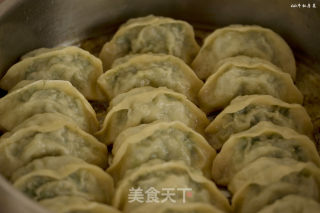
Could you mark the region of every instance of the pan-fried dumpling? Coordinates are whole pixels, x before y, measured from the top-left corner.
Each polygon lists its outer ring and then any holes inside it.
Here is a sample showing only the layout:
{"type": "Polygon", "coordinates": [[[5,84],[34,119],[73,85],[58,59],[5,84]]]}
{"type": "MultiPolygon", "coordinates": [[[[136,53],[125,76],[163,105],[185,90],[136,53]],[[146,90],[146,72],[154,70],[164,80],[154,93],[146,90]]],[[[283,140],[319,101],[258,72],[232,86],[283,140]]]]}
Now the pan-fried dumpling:
{"type": "Polygon", "coordinates": [[[291,173],[283,177],[278,181],[268,184],[268,185],[250,184],[247,185],[235,194],[232,201],[234,212],[239,213],[256,213],[264,207],[272,204],[279,199],[283,198],[289,195],[297,195],[312,199],[319,201],[320,199],[320,169],[315,166],[309,166],[299,171],[291,173]]]}
{"type": "Polygon", "coordinates": [[[296,68],[294,56],[290,48],[284,40],[277,34],[271,30],[257,26],[232,25],[227,27],[219,29],[215,31],[205,39],[205,41],[197,56],[191,65],[201,80],[205,79],[216,71],[216,66],[219,61],[229,57],[232,57],[242,55],[250,57],[255,57],[267,60],[274,64],[286,72],[290,74],[293,79],[295,79],[296,73],[296,68]]]}
{"type": "Polygon", "coordinates": [[[110,68],[114,60],[129,54],[142,53],[162,53],[177,56],[189,64],[193,59],[200,49],[195,39],[194,32],[192,26],[186,22],[163,17],[158,17],[150,15],[145,17],[131,19],[121,26],[110,41],[104,45],[100,54],[105,71],[110,68]]]}
{"type": "Polygon", "coordinates": [[[47,113],[35,115],[22,123],[11,131],[6,133],[0,137],[0,173],[9,178],[14,171],[35,159],[47,156],[69,155],[80,158],[89,163],[105,168],[107,164],[107,156],[108,152],[106,146],[89,134],[80,129],[75,123],[69,121],[68,118],[58,113],[47,113]]]}
{"type": "Polygon", "coordinates": [[[303,162],[297,161],[291,158],[277,158],[261,157],[255,161],[245,167],[236,174],[228,185],[228,189],[234,194],[247,184],[254,183],[263,185],[267,185],[271,183],[280,180],[284,176],[290,173],[299,171],[305,168],[310,166],[314,166],[314,163],[310,162],[303,162]]]}
{"type": "Polygon", "coordinates": [[[110,203],[114,192],[113,180],[107,173],[100,168],[94,165],[86,163],[86,162],[80,159],[69,156],[60,156],[58,157],[47,157],[35,160],[26,166],[19,169],[12,175],[12,180],[14,187],[26,194],[29,197],[37,201],[52,198],[59,196],[78,196],[91,201],[95,201],[105,203],[110,203]]]}
{"type": "Polygon", "coordinates": [[[311,120],[305,109],[301,105],[295,104],[289,104],[268,95],[250,95],[248,96],[240,96],[231,101],[231,104],[224,109],[210,124],[210,125],[205,129],[209,143],[216,149],[220,149],[226,140],[233,134],[244,131],[262,121],[268,121],[280,126],[283,126],[291,128],[302,134],[312,136],[313,128],[311,120]]]}
{"type": "Polygon", "coordinates": [[[61,197],[57,197],[50,199],[41,200],[39,203],[40,205],[54,213],[120,213],[120,211],[110,206],[95,202],[89,201],[80,197],[71,196],[59,196],[61,197]]]}
{"type": "Polygon", "coordinates": [[[73,122],[77,123],[80,128],[91,133],[95,132],[98,128],[98,123],[95,112],[91,106],[81,93],[67,81],[55,80],[39,80],[24,87],[16,90],[8,94],[0,99],[0,129],[11,130],[16,126],[34,115],[39,114],[53,112],[60,113],[70,118],[73,122]]]}
{"type": "Polygon", "coordinates": [[[292,195],[290,195],[278,200],[274,203],[268,206],[267,206],[257,213],[279,213],[283,212],[298,213],[319,213],[320,205],[319,203],[311,199],[300,196],[292,195]]]}
{"type": "Polygon", "coordinates": [[[157,120],[164,121],[180,121],[199,132],[203,133],[205,128],[209,122],[204,113],[199,109],[183,95],[162,87],[158,88],[146,87],[141,87],[119,95],[110,102],[110,109],[103,123],[102,129],[96,133],[97,137],[106,144],[110,144],[114,142],[119,133],[128,128],[143,124],[151,123],[157,120]]]}
{"type": "Polygon", "coordinates": [[[258,58],[251,58],[244,56],[238,56],[236,57],[228,58],[220,62],[219,67],[215,73],[209,77],[204,85],[199,92],[199,101],[200,105],[205,112],[210,112],[221,109],[228,105],[232,99],[238,96],[258,94],[270,95],[289,103],[298,103],[302,105],[303,97],[299,90],[295,86],[289,74],[283,72],[278,68],[269,62],[258,58]]]}
{"type": "Polygon", "coordinates": [[[169,203],[173,201],[166,200],[165,190],[171,188],[170,193],[174,193],[171,198],[178,204],[187,203],[202,203],[211,204],[221,210],[227,212],[231,211],[227,200],[212,181],[204,177],[199,173],[195,171],[191,171],[189,167],[180,162],[160,162],[162,163],[150,164],[145,164],[132,172],[119,182],[113,201],[113,206],[125,212],[131,212],[142,204],[138,202],[130,202],[128,195],[128,192],[133,189],[140,189],[145,192],[151,189],[153,191],[159,191],[158,196],[160,202],[165,203],[169,203]],[[191,195],[186,196],[187,191],[191,191],[191,195]]]}
{"type": "Polygon", "coordinates": [[[136,168],[143,164],[156,159],[160,159],[164,161],[168,161],[177,160],[182,161],[193,168],[202,170],[204,175],[210,178],[211,176],[211,165],[216,153],[215,151],[202,136],[177,120],[172,122],[161,122],[149,124],[143,124],[136,127],[132,127],[125,130],[118,136],[113,146],[112,152],[114,156],[111,166],[108,168],[107,172],[112,175],[115,181],[121,179],[128,170],[136,168]]]}
{"type": "Polygon", "coordinates": [[[220,153],[218,154],[213,163],[212,171],[214,180],[219,184],[223,185],[227,185],[235,174],[247,165],[259,158],[264,157],[285,158],[291,158],[303,162],[307,162],[311,161],[320,167],[320,158],[313,142],[306,136],[297,133],[290,128],[278,126],[268,122],[259,122],[257,125],[246,131],[232,135],[223,146],[220,153]]]}
{"type": "Polygon", "coordinates": [[[22,58],[24,59],[11,67],[0,81],[0,87],[5,90],[12,90],[20,81],[21,83],[20,87],[37,80],[65,80],[71,82],[73,86],[77,88],[88,100],[104,100],[105,98],[97,86],[97,78],[103,73],[102,64],[100,60],[86,51],[80,48],[73,46],[62,48],[44,49],[36,50],[22,58]]]}
{"type": "Polygon", "coordinates": [[[175,91],[183,94],[188,97],[191,101],[196,102],[196,97],[200,89],[203,85],[203,83],[187,65],[179,58],[169,55],[140,54],[128,57],[124,57],[127,59],[120,59],[123,62],[109,70],[98,78],[98,84],[107,97],[111,99],[120,94],[128,91],[134,88],[146,86],[161,87],[166,87],[175,91]]]}
{"type": "Polygon", "coordinates": [[[222,213],[224,212],[220,210],[212,205],[208,204],[200,203],[189,203],[179,204],[173,203],[175,204],[167,203],[154,203],[150,204],[144,204],[139,207],[130,213],[144,213],[148,212],[157,213],[222,213]]]}

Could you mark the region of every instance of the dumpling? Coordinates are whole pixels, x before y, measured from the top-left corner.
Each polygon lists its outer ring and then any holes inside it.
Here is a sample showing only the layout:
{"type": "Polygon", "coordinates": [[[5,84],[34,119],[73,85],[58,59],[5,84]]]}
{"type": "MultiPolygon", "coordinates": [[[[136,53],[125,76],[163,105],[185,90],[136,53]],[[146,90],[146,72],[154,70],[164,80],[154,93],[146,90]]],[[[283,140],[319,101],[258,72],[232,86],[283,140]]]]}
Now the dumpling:
{"type": "Polygon", "coordinates": [[[68,117],[82,129],[91,133],[95,132],[98,128],[98,123],[95,112],[91,106],[81,93],[67,81],[53,80],[39,80],[24,87],[16,90],[8,94],[0,99],[0,129],[7,130],[11,130],[25,120],[37,114],[53,112],[60,113],[68,117]]]}
{"type": "Polygon", "coordinates": [[[39,203],[40,205],[54,213],[120,213],[120,211],[110,206],[95,202],[89,201],[80,197],[70,196],[59,196],[61,197],[57,197],[50,199],[41,200],[39,203]]]}
{"type": "Polygon", "coordinates": [[[228,201],[212,181],[203,177],[201,174],[190,170],[185,164],[176,162],[163,162],[161,163],[153,164],[151,165],[145,164],[132,172],[121,181],[119,183],[113,201],[113,206],[125,212],[131,212],[142,204],[138,202],[130,202],[130,193],[128,197],[128,192],[138,189],[142,190],[142,193],[147,193],[151,190],[154,192],[158,192],[157,197],[162,204],[174,202],[170,200],[166,200],[166,189],[172,189],[168,192],[172,194],[171,198],[175,201],[176,204],[190,203],[201,203],[210,204],[225,212],[230,212],[230,207],[228,201]],[[187,197],[186,192],[191,192],[187,197]]]}
{"type": "Polygon", "coordinates": [[[233,134],[244,131],[262,121],[268,121],[280,126],[283,126],[291,128],[302,134],[311,136],[313,131],[313,126],[310,118],[305,109],[301,105],[295,104],[289,104],[268,95],[251,95],[247,96],[240,96],[236,98],[220,113],[217,116],[209,125],[205,130],[209,143],[216,149],[220,149],[227,139],[233,134]]]}
{"type": "Polygon", "coordinates": [[[291,158],[276,158],[262,157],[249,164],[237,173],[236,174],[228,185],[228,189],[234,194],[244,187],[246,185],[252,183],[263,185],[267,185],[271,183],[280,180],[284,176],[293,172],[297,172],[307,167],[315,166],[313,162],[303,162],[297,161],[291,158]]]}
{"type": "Polygon", "coordinates": [[[319,213],[320,206],[319,202],[317,202],[311,199],[300,196],[292,195],[290,195],[278,200],[274,203],[271,205],[267,206],[257,213],[277,213],[281,212],[300,213],[319,213]]]}
{"type": "Polygon", "coordinates": [[[195,59],[192,63],[193,68],[200,79],[206,79],[213,73],[217,71],[216,66],[220,61],[226,58],[242,55],[250,57],[257,57],[268,61],[274,64],[286,72],[290,74],[293,79],[295,79],[296,73],[296,68],[294,56],[290,48],[284,40],[277,34],[273,31],[269,29],[256,26],[230,25],[230,26],[215,30],[213,33],[206,38],[203,45],[195,59]]]}
{"type": "Polygon", "coordinates": [[[320,169],[315,166],[310,166],[296,172],[293,172],[283,177],[278,181],[268,184],[268,185],[250,184],[247,185],[233,196],[232,203],[234,212],[239,213],[256,213],[264,207],[272,204],[278,200],[283,198],[289,195],[296,195],[311,199],[318,201],[320,200],[320,169]]]}
{"type": "Polygon", "coordinates": [[[199,109],[183,95],[162,87],[158,88],[146,87],[141,87],[119,95],[110,102],[110,109],[103,123],[102,129],[96,133],[97,137],[106,144],[110,144],[114,142],[119,133],[128,128],[143,124],[151,123],[157,120],[164,121],[179,121],[194,129],[200,133],[204,133],[204,128],[208,125],[209,121],[203,112],[199,109]]]}
{"type": "Polygon", "coordinates": [[[313,142],[307,137],[297,133],[292,129],[285,127],[281,127],[268,122],[259,122],[257,125],[246,131],[232,135],[223,146],[220,153],[218,154],[213,163],[212,172],[213,178],[218,184],[227,185],[235,174],[247,165],[259,158],[263,157],[286,158],[291,158],[303,162],[307,162],[311,161],[320,167],[320,158],[313,142]]]}
{"type": "Polygon", "coordinates": [[[148,212],[157,213],[222,213],[224,212],[220,210],[212,205],[208,204],[200,203],[188,203],[180,204],[172,203],[174,204],[168,203],[162,204],[158,203],[156,204],[154,203],[150,204],[144,204],[139,207],[130,213],[144,213],[148,212]]]}
{"type": "Polygon", "coordinates": [[[114,67],[106,72],[98,78],[98,84],[101,89],[110,100],[120,94],[128,91],[134,88],[146,86],[161,87],[166,87],[184,95],[188,97],[191,101],[196,102],[196,98],[199,91],[203,84],[203,83],[187,65],[179,58],[169,55],[140,54],[128,57],[124,57],[125,59],[120,58],[122,63],[114,67]]]}
{"type": "Polygon", "coordinates": [[[298,103],[302,105],[303,97],[299,90],[295,86],[289,74],[283,72],[278,68],[269,62],[258,58],[251,58],[244,56],[238,56],[236,57],[228,58],[220,62],[219,67],[215,73],[209,77],[204,85],[199,92],[199,102],[202,109],[206,112],[210,112],[221,109],[228,105],[232,99],[238,96],[258,94],[270,95],[289,103],[298,103]]]}
{"type": "Polygon", "coordinates": [[[14,171],[35,159],[47,156],[69,155],[80,158],[89,163],[105,168],[107,164],[108,151],[105,145],[100,142],[91,135],[83,131],[74,123],[68,120],[68,118],[61,114],[57,113],[46,113],[36,115],[26,120],[11,131],[6,133],[0,137],[0,173],[6,177],[10,177],[14,171]]]}
{"type": "Polygon", "coordinates": [[[211,177],[211,165],[216,153],[202,136],[177,120],[172,122],[161,122],[149,124],[143,124],[136,127],[132,127],[125,130],[118,136],[113,146],[112,152],[114,157],[110,166],[107,170],[108,173],[112,175],[115,181],[121,179],[128,170],[136,168],[143,164],[156,159],[160,159],[164,161],[174,161],[172,160],[182,161],[193,168],[202,170],[203,174],[209,178],[211,177]]]}
{"type": "Polygon", "coordinates": [[[103,72],[102,63],[99,59],[83,49],[73,46],[63,48],[43,49],[33,51],[25,56],[22,60],[11,67],[0,81],[0,87],[5,90],[11,90],[20,82],[19,88],[20,87],[37,80],[65,80],[71,82],[73,86],[77,88],[88,100],[104,100],[105,98],[97,86],[97,79],[103,72]]]}
{"type": "Polygon", "coordinates": [[[199,46],[195,40],[194,32],[192,26],[186,22],[169,18],[153,16],[152,15],[144,17],[131,19],[121,26],[117,32],[116,32],[111,41],[107,42],[103,47],[99,56],[102,60],[105,71],[110,68],[114,60],[129,54],[142,53],[160,53],[173,55],[182,59],[188,64],[190,63],[199,51],[199,46]]]}
{"type": "Polygon", "coordinates": [[[60,156],[58,157],[47,157],[35,160],[26,166],[19,169],[13,174],[12,178],[13,186],[31,198],[37,201],[62,196],[78,196],[91,201],[106,203],[110,203],[114,192],[113,180],[112,180],[111,176],[98,167],[87,163],[80,159],[69,156],[60,156]]]}

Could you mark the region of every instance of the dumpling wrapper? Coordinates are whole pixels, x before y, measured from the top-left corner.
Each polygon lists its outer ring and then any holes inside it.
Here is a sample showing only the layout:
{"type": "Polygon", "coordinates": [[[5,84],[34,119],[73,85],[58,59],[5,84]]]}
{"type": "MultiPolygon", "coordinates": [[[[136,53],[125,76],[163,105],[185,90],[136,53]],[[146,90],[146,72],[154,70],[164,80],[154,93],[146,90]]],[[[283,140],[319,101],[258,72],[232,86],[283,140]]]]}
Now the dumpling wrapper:
{"type": "Polygon", "coordinates": [[[201,170],[206,177],[210,178],[212,162],[216,154],[215,150],[211,148],[207,141],[199,134],[179,121],[175,121],[171,122],[161,122],[149,124],[143,124],[136,127],[129,128],[120,133],[115,142],[112,149],[113,157],[111,165],[106,171],[111,174],[116,182],[123,178],[127,171],[138,167],[145,163],[156,159],[160,159],[166,162],[176,160],[182,161],[189,166],[201,170]]]}
{"type": "Polygon", "coordinates": [[[199,203],[210,204],[224,212],[230,212],[230,206],[228,201],[212,181],[202,176],[201,173],[191,169],[183,163],[171,161],[173,162],[161,162],[149,164],[145,164],[137,169],[128,174],[125,178],[120,181],[116,189],[116,192],[113,201],[113,206],[123,211],[124,213],[133,211],[142,204],[138,202],[130,202],[128,195],[129,189],[136,189],[140,188],[144,192],[152,188],[160,192],[158,195],[160,202],[165,203],[171,203],[171,200],[163,201],[166,197],[162,191],[167,188],[171,188],[175,194],[171,197],[175,202],[177,204],[190,203],[199,203]],[[192,195],[187,196],[186,194],[187,188],[192,195]],[[186,190],[184,194],[183,190],[186,190]]]}
{"type": "Polygon", "coordinates": [[[220,62],[216,72],[209,77],[199,92],[199,103],[202,109],[207,113],[221,109],[227,106],[231,100],[238,96],[259,94],[264,95],[270,95],[289,103],[295,103],[302,104],[303,100],[303,97],[301,93],[294,84],[292,79],[289,74],[282,72],[280,69],[269,62],[258,58],[251,58],[244,56],[236,56],[238,57],[227,58],[220,62]]]}
{"type": "Polygon", "coordinates": [[[257,213],[276,213],[281,212],[300,213],[319,213],[320,206],[319,202],[314,201],[314,200],[294,195],[289,195],[284,198],[280,199],[271,205],[267,206],[257,213]]]}
{"type": "Polygon", "coordinates": [[[284,158],[291,158],[301,162],[312,162],[320,167],[320,158],[316,149],[315,143],[306,136],[299,134],[290,128],[278,126],[268,122],[261,122],[250,129],[243,132],[232,135],[223,146],[220,152],[216,157],[213,163],[212,172],[213,178],[215,182],[221,185],[227,185],[235,174],[243,168],[257,159],[263,157],[271,157],[279,159],[284,158]]]}
{"type": "Polygon", "coordinates": [[[298,104],[289,104],[273,97],[268,95],[249,95],[247,96],[240,96],[231,101],[231,103],[220,113],[214,119],[205,130],[209,142],[216,150],[220,149],[225,142],[233,134],[244,131],[254,126],[261,121],[268,121],[277,125],[291,128],[302,134],[312,137],[313,126],[310,118],[304,107],[298,104]]]}
{"type": "Polygon", "coordinates": [[[113,143],[118,135],[124,130],[128,128],[143,124],[151,123],[158,120],[161,121],[180,121],[200,133],[204,133],[204,128],[208,125],[209,121],[203,112],[183,95],[172,91],[166,88],[141,87],[119,95],[110,102],[109,111],[103,123],[102,129],[96,133],[97,138],[98,138],[107,145],[113,143]]]}
{"type": "Polygon", "coordinates": [[[111,40],[104,45],[99,56],[103,63],[104,70],[108,70],[116,59],[129,54],[144,53],[161,53],[175,56],[180,58],[188,64],[190,64],[200,49],[195,39],[193,28],[191,25],[184,21],[176,20],[170,18],[153,16],[153,14],[145,17],[135,18],[129,20],[120,27],[111,40]]]}
{"type": "Polygon", "coordinates": [[[284,176],[278,181],[267,184],[269,185],[249,184],[247,185],[236,193],[233,197],[232,201],[232,205],[235,212],[240,213],[255,213],[260,211],[264,206],[271,205],[278,200],[290,195],[295,195],[300,196],[318,201],[320,200],[320,169],[314,165],[310,165],[297,172],[295,171],[284,176]]]}
{"type": "Polygon", "coordinates": [[[78,47],[71,46],[69,47],[62,47],[49,49],[43,48],[31,52],[22,58],[23,60],[15,64],[11,67],[0,81],[0,87],[5,90],[15,90],[35,81],[40,80],[65,80],[71,82],[73,86],[77,88],[88,100],[104,100],[106,99],[97,86],[97,79],[103,72],[102,64],[101,60],[92,55],[88,52],[78,47]]]}
{"type": "Polygon", "coordinates": [[[137,55],[129,56],[116,60],[117,65],[113,67],[98,78],[98,84],[103,92],[110,100],[121,93],[127,92],[134,88],[147,86],[158,87],[166,87],[174,91],[185,95],[192,101],[196,103],[197,94],[203,85],[203,83],[187,65],[180,59],[174,56],[168,55],[140,54],[142,55],[137,55]]]}
{"type": "Polygon", "coordinates": [[[272,30],[258,26],[252,25],[233,25],[222,28],[216,30],[206,38],[198,54],[192,63],[192,67],[200,79],[207,79],[209,76],[217,71],[216,67],[219,62],[225,58],[243,55],[244,56],[261,58],[270,62],[277,66],[287,73],[295,80],[296,72],[296,67],[294,55],[285,40],[272,30]]]}
{"type": "Polygon", "coordinates": [[[51,199],[47,199],[39,201],[40,205],[54,213],[74,213],[78,212],[85,213],[120,213],[120,211],[110,206],[100,203],[89,201],[80,197],[70,196],[59,196],[61,197],[56,197],[51,199]]]}
{"type": "Polygon", "coordinates": [[[94,133],[98,128],[98,123],[95,112],[89,103],[81,93],[76,88],[72,86],[70,82],[58,80],[40,80],[27,85],[8,94],[0,99],[0,129],[9,131],[27,119],[37,114],[48,113],[60,113],[68,117],[82,129],[90,133],[94,133]]]}
{"type": "Polygon", "coordinates": [[[271,183],[280,180],[284,176],[293,172],[299,171],[309,166],[314,166],[314,163],[310,162],[303,162],[297,161],[291,158],[277,158],[261,157],[255,161],[245,167],[236,174],[228,185],[228,189],[234,194],[240,190],[248,184],[253,183],[263,185],[267,185],[271,183]]]}
{"type": "Polygon", "coordinates": [[[88,200],[104,203],[110,203],[114,192],[113,178],[100,168],[94,165],[86,163],[86,162],[80,159],[69,156],[59,156],[57,157],[47,157],[35,160],[24,167],[20,168],[14,173],[11,180],[14,187],[36,201],[62,196],[78,196],[88,200]]]}
{"type": "Polygon", "coordinates": [[[222,213],[225,211],[222,211],[212,205],[208,204],[200,203],[188,203],[180,204],[172,203],[174,204],[168,203],[146,203],[148,204],[143,204],[132,212],[133,213],[144,213],[148,212],[157,213],[169,213],[167,212],[174,213],[222,213]]]}
{"type": "MultiPolygon", "coordinates": [[[[28,52],[21,56],[20,60],[22,60],[32,57],[38,56],[45,53],[49,53],[49,52],[61,50],[66,48],[69,46],[57,46],[59,47],[49,48],[45,48],[45,47],[32,50],[33,51],[28,52]]],[[[74,47],[78,47],[76,46],[71,46],[74,47]]]]}
{"type": "Polygon", "coordinates": [[[48,156],[53,156],[68,155],[80,158],[89,163],[105,168],[107,164],[108,151],[106,146],[91,135],[82,130],[66,116],[58,113],[46,113],[36,115],[28,119],[16,127],[11,131],[4,134],[0,137],[0,173],[8,178],[19,168],[31,162],[32,160],[48,156]]]}

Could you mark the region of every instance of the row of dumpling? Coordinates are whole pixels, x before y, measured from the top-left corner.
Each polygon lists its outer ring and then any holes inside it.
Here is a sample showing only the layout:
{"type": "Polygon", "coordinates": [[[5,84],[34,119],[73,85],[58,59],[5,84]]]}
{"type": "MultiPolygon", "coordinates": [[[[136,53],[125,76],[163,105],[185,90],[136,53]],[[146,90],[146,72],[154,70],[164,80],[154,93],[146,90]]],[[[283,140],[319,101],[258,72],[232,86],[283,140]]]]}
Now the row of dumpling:
{"type": "Polygon", "coordinates": [[[87,212],[85,213],[119,212],[110,206],[114,191],[114,183],[112,177],[103,170],[107,167],[108,150],[106,146],[90,134],[98,130],[98,122],[94,110],[81,93],[67,81],[55,80],[39,80],[12,90],[7,95],[0,99],[0,127],[5,132],[0,138],[0,173],[11,182],[13,186],[44,207],[56,213],[87,212]]]}
{"type": "Polygon", "coordinates": [[[105,93],[110,101],[108,111],[101,130],[95,135],[107,144],[113,144],[111,165],[107,170],[113,177],[116,183],[116,189],[113,205],[123,211],[136,213],[141,212],[230,212],[230,207],[227,199],[210,179],[212,163],[216,153],[203,136],[205,128],[209,122],[205,114],[195,104],[197,100],[197,93],[204,84],[185,62],[190,62],[199,49],[195,41],[192,27],[187,23],[166,18],[149,16],[143,18],[133,19],[122,25],[111,41],[105,44],[101,54],[106,72],[98,78],[98,84],[105,93]]]}
{"type": "Polygon", "coordinates": [[[141,212],[145,211],[152,212],[203,212],[230,212],[229,202],[210,179],[212,163],[216,153],[201,134],[208,123],[205,114],[183,95],[166,88],[141,87],[133,89],[126,93],[121,94],[112,99],[103,126],[97,136],[107,144],[113,144],[112,153],[113,157],[110,166],[107,170],[113,177],[116,184],[116,189],[113,206],[125,212],[141,212]]]}
{"type": "Polygon", "coordinates": [[[193,67],[199,76],[207,81],[199,92],[200,104],[207,113],[223,109],[214,119],[205,130],[211,145],[218,150],[221,149],[214,160],[212,170],[212,175],[215,182],[222,186],[226,186],[233,195],[232,202],[232,210],[237,213],[310,212],[318,212],[320,208],[320,159],[315,146],[311,138],[313,129],[310,117],[302,106],[303,97],[293,83],[295,76],[295,62],[291,51],[285,42],[272,31],[258,27],[232,26],[217,30],[208,37],[193,63],[193,67]]]}
{"type": "Polygon", "coordinates": [[[212,175],[215,182],[222,186],[226,186],[233,195],[232,206],[234,212],[244,213],[288,211],[309,212],[318,212],[320,205],[320,159],[314,143],[311,139],[312,135],[312,122],[305,110],[300,104],[289,104],[268,95],[251,95],[238,97],[218,115],[206,129],[213,146],[221,149],[214,160],[212,170],[212,175]]]}
{"type": "Polygon", "coordinates": [[[295,103],[302,104],[303,98],[300,92],[294,84],[296,73],[295,60],[291,50],[284,40],[274,32],[268,29],[256,26],[234,25],[216,30],[205,39],[204,43],[195,59],[192,63],[192,66],[198,76],[206,82],[199,92],[199,100],[201,108],[208,113],[222,109],[228,105],[235,97],[239,96],[257,94],[270,95],[289,103],[295,103]]]}

